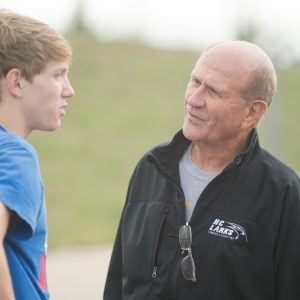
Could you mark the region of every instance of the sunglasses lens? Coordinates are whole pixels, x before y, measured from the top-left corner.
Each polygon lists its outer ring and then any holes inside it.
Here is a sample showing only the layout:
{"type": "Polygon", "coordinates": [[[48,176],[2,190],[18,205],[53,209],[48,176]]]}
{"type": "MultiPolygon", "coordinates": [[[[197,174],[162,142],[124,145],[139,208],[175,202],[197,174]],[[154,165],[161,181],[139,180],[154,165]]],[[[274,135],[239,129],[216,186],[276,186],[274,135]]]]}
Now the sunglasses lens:
{"type": "Polygon", "coordinates": [[[183,258],[181,262],[181,267],[183,275],[187,280],[191,280],[194,282],[196,282],[195,270],[195,266],[193,258],[191,254],[189,254],[183,258]]]}
{"type": "Polygon", "coordinates": [[[188,225],[184,225],[180,228],[179,235],[179,241],[180,245],[183,250],[187,250],[191,247],[192,241],[192,236],[191,227],[188,225]]]}

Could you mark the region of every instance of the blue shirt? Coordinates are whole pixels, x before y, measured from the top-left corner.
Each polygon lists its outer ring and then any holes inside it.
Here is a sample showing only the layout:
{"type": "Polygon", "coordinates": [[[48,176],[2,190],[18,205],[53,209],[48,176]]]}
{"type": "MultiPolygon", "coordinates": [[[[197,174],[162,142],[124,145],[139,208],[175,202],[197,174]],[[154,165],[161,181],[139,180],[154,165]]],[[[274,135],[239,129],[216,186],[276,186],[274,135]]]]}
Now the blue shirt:
{"type": "Polygon", "coordinates": [[[37,154],[34,148],[25,140],[8,132],[0,125],[0,200],[11,212],[11,221],[4,242],[5,249],[12,279],[15,295],[17,300],[43,300],[49,298],[47,287],[45,267],[47,240],[46,209],[45,205],[43,184],[41,178],[37,154]]]}

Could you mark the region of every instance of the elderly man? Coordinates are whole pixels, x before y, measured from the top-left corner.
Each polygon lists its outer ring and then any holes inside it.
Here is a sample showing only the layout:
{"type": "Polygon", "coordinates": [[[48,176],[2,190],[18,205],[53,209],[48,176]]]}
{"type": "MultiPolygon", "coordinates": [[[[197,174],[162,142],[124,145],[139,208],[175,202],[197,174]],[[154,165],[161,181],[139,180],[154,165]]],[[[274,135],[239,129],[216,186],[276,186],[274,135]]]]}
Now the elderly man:
{"type": "Polygon", "coordinates": [[[158,146],[146,153],[137,166],[131,179],[110,263],[103,300],[139,300],[143,299],[210,300],[300,300],[300,181],[294,171],[260,147],[255,127],[268,109],[276,89],[276,75],[272,62],[263,50],[251,43],[242,41],[231,41],[212,45],[203,52],[193,70],[185,94],[185,115],[183,128],[170,143],[158,146]]]}

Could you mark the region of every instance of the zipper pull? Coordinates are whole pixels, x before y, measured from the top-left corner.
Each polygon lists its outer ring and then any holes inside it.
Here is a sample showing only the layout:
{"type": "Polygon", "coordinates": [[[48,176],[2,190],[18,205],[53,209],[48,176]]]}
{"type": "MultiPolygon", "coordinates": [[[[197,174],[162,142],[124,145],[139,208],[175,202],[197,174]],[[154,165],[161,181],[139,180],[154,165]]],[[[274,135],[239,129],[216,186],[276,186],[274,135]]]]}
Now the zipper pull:
{"type": "Polygon", "coordinates": [[[157,276],[157,266],[154,266],[152,274],[152,278],[156,278],[157,276]]]}

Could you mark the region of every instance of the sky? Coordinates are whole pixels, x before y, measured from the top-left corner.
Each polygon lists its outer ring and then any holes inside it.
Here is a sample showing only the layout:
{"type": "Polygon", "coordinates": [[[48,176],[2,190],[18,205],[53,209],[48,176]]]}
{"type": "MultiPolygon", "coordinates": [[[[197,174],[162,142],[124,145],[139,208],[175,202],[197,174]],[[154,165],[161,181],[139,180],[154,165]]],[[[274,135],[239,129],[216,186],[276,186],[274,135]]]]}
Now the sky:
{"type": "Polygon", "coordinates": [[[19,13],[23,13],[46,22],[58,30],[63,32],[68,29],[80,2],[83,16],[87,26],[103,39],[128,38],[138,38],[154,46],[167,47],[174,47],[199,49],[213,42],[232,39],[236,37],[235,32],[244,24],[251,23],[257,25],[259,42],[271,56],[279,54],[285,62],[294,57],[300,57],[300,41],[298,37],[300,32],[300,1],[296,0],[171,0],[44,0],[0,0],[0,7],[11,9],[19,13]]]}

